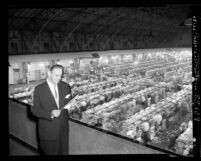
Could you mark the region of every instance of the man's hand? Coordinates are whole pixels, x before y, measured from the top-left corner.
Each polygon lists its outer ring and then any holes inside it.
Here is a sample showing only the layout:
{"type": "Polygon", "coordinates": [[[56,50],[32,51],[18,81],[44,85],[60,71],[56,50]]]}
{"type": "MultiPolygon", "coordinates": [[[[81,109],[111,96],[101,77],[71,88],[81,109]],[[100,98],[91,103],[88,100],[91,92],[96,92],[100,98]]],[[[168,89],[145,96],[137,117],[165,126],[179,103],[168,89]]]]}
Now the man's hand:
{"type": "Polygon", "coordinates": [[[58,117],[59,117],[59,116],[61,112],[61,110],[52,110],[51,114],[51,118],[58,117]]]}

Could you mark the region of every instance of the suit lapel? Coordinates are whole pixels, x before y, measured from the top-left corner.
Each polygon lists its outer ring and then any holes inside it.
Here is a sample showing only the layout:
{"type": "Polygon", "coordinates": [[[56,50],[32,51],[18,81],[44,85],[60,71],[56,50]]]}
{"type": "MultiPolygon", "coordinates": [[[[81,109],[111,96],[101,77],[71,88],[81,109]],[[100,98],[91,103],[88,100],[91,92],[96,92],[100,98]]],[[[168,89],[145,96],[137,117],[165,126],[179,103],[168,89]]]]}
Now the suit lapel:
{"type": "Polygon", "coordinates": [[[55,107],[58,107],[54,97],[49,86],[47,82],[45,82],[45,83],[47,90],[47,96],[52,103],[53,105],[54,103],[55,107]]]}

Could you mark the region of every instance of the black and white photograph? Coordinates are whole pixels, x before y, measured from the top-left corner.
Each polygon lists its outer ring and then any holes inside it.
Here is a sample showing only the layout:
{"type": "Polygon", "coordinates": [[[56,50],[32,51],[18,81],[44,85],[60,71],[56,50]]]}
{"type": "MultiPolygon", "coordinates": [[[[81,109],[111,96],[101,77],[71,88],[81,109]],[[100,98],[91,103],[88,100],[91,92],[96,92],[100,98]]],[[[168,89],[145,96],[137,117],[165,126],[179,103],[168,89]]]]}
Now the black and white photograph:
{"type": "Polygon", "coordinates": [[[8,143],[9,149],[8,156],[51,156],[86,155],[148,155],[174,157],[200,157],[200,114],[200,95],[196,93],[199,80],[198,65],[200,60],[197,41],[200,36],[197,25],[200,21],[200,17],[194,16],[193,10],[196,4],[138,4],[129,6],[65,6],[28,6],[8,5],[8,127],[8,143]]]}

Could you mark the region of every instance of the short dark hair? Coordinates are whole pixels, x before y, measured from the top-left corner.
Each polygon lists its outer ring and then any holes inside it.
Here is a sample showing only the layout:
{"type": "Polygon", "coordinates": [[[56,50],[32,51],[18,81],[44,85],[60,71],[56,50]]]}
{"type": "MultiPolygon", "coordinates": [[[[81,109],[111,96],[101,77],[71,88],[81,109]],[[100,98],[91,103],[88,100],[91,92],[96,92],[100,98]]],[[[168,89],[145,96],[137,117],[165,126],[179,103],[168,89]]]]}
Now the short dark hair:
{"type": "Polygon", "coordinates": [[[52,71],[56,68],[58,68],[62,70],[62,76],[63,78],[64,71],[64,67],[63,66],[59,64],[56,64],[50,67],[50,71],[52,71]]]}
{"type": "Polygon", "coordinates": [[[56,68],[61,68],[63,71],[64,67],[63,66],[59,64],[56,64],[50,67],[50,71],[54,71],[52,70],[56,68]]]}

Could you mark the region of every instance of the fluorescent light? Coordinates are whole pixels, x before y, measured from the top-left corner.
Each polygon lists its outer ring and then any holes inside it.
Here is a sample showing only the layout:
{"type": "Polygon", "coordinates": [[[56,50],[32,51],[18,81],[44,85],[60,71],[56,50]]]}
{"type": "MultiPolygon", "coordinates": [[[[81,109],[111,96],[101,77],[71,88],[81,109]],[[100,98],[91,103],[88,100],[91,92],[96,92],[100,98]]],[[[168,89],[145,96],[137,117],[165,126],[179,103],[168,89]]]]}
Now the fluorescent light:
{"type": "Polygon", "coordinates": [[[178,25],[182,27],[188,26],[192,26],[192,18],[188,18],[186,19],[182,22],[178,25]]]}
{"type": "Polygon", "coordinates": [[[134,65],[136,65],[140,62],[136,61],[135,60],[134,65]]]}
{"type": "Polygon", "coordinates": [[[73,60],[71,60],[70,59],[69,64],[72,64],[73,62],[73,60]]]}

